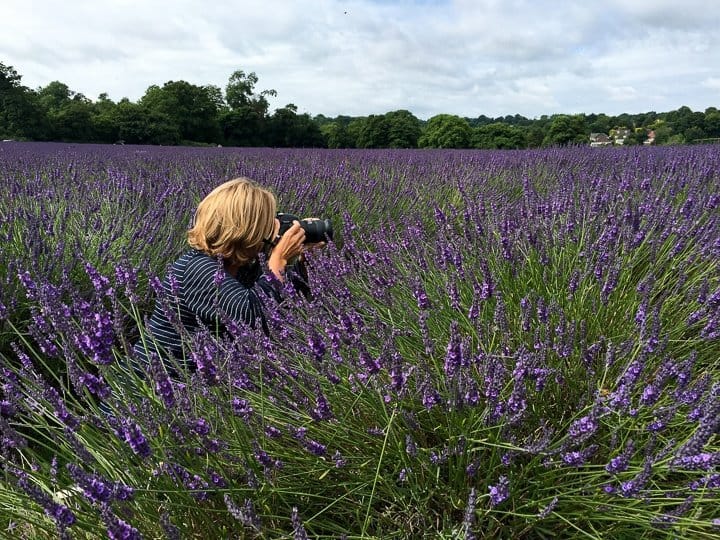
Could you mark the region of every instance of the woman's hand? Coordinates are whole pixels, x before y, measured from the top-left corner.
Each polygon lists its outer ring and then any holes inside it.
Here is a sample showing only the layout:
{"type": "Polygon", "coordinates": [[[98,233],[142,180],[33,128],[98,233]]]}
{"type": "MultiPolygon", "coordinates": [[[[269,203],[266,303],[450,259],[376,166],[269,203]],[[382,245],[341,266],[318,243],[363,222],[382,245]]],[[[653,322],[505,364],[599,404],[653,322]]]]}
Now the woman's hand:
{"type": "MultiPolygon", "coordinates": [[[[285,270],[289,262],[303,253],[305,236],[305,232],[298,221],[294,221],[292,225],[282,236],[272,250],[268,262],[268,267],[279,280],[284,281],[284,276],[285,270]]],[[[278,230],[279,230],[279,223],[276,218],[278,230]]]]}

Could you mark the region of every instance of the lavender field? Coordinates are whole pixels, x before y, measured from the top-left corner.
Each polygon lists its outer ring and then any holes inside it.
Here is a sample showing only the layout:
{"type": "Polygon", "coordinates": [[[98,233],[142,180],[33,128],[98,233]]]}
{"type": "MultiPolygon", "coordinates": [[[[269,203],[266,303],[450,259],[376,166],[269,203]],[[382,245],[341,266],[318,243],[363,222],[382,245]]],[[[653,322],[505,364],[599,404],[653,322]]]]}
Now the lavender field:
{"type": "Polygon", "coordinates": [[[531,151],[397,151],[182,148],[0,143],[0,297],[1,433],[0,535],[16,538],[718,538],[720,516],[720,146],[543,149],[531,151]],[[287,289],[282,305],[267,304],[271,334],[230,324],[228,335],[190,334],[196,372],[171,377],[159,362],[140,374],[128,368],[133,343],[141,338],[165,269],[185,248],[185,234],[198,201],[217,184],[243,174],[273,189],[284,212],[332,218],[337,241],[310,255],[312,299],[287,289]]]}

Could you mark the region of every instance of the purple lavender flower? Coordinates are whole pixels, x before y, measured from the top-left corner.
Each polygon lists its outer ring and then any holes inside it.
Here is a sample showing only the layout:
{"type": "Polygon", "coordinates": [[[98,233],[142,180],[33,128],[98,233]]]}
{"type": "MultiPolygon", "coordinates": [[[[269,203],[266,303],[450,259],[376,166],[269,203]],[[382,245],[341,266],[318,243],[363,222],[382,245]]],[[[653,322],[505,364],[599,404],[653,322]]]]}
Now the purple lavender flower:
{"type": "Polygon", "coordinates": [[[322,444],[317,441],[310,439],[308,439],[305,444],[305,448],[313,454],[319,456],[324,456],[327,450],[327,446],[322,444]]]}
{"type": "Polygon", "coordinates": [[[689,470],[701,470],[708,471],[720,465],[720,452],[708,453],[710,452],[705,452],[698,454],[680,456],[672,460],[671,464],[675,468],[689,470]]]}
{"type": "Polygon", "coordinates": [[[708,441],[720,428],[720,383],[715,383],[702,404],[701,411],[702,416],[698,427],[688,441],[683,444],[677,452],[678,457],[701,454],[703,447],[708,441]]]}
{"type": "Polygon", "coordinates": [[[249,420],[254,410],[252,406],[248,400],[236,397],[234,397],[232,401],[232,409],[234,414],[242,418],[246,421],[249,420]]]}
{"type": "Polygon", "coordinates": [[[477,460],[472,460],[466,467],[465,472],[467,477],[470,478],[474,478],[480,466],[480,462],[477,460]]]}
{"type": "Polygon", "coordinates": [[[636,497],[646,485],[650,478],[652,471],[652,458],[648,456],[644,462],[642,471],[630,480],[621,483],[619,491],[622,497],[629,498],[636,497]]]}
{"type": "Polygon", "coordinates": [[[450,340],[447,346],[447,348],[444,365],[444,370],[447,377],[451,378],[461,366],[463,360],[460,339],[458,335],[458,325],[456,321],[451,322],[450,335],[450,340]]]}
{"type": "Polygon", "coordinates": [[[261,530],[261,522],[259,517],[255,511],[254,506],[251,500],[245,499],[243,506],[238,506],[232,499],[229,493],[224,494],[224,501],[230,514],[244,526],[253,529],[258,532],[261,530]]]}
{"type": "Polygon", "coordinates": [[[48,386],[44,388],[43,397],[49,401],[53,406],[55,410],[55,416],[69,428],[74,431],[80,426],[80,420],[67,410],[67,409],[63,400],[56,389],[48,386]]]}
{"type": "Polygon", "coordinates": [[[568,288],[569,296],[572,297],[575,293],[579,284],[580,278],[580,273],[576,268],[573,272],[569,281],[568,288]]]}
{"type": "Polygon", "coordinates": [[[400,354],[396,353],[392,353],[392,362],[390,372],[391,380],[391,384],[390,386],[393,391],[400,393],[405,389],[409,374],[407,369],[400,354]]]}
{"type": "Polygon", "coordinates": [[[124,440],[129,445],[133,452],[143,458],[149,457],[152,453],[150,446],[139,425],[129,420],[124,420],[121,429],[118,433],[118,436],[124,440]]]}
{"type": "Polygon", "coordinates": [[[308,339],[308,344],[313,354],[315,361],[321,361],[326,351],[326,344],[318,334],[312,334],[308,339]]]}
{"type": "Polygon", "coordinates": [[[498,331],[503,334],[507,334],[509,330],[505,304],[499,292],[496,295],[496,302],[493,320],[494,324],[498,331]]]}
{"type": "Polygon", "coordinates": [[[269,425],[265,427],[265,434],[268,438],[275,439],[276,439],[282,436],[282,431],[276,427],[274,426],[269,425]]]}
{"type": "Polygon", "coordinates": [[[102,399],[107,399],[111,394],[111,389],[105,382],[102,376],[97,376],[89,372],[85,372],[80,375],[78,382],[89,390],[93,394],[102,399]]]}
{"type": "Polygon", "coordinates": [[[443,464],[447,462],[449,456],[448,449],[444,448],[440,453],[434,452],[436,451],[431,451],[429,457],[429,461],[434,465],[439,465],[443,464]]]}
{"type": "Polygon", "coordinates": [[[529,332],[531,327],[530,324],[530,318],[531,302],[527,297],[523,297],[520,302],[521,312],[521,327],[524,332],[529,332]]]}
{"type": "Polygon", "coordinates": [[[470,489],[464,513],[463,522],[462,526],[465,532],[465,540],[471,540],[476,538],[472,528],[475,526],[476,519],[475,510],[476,512],[477,493],[474,487],[470,489]]]}
{"type": "Polygon", "coordinates": [[[119,265],[115,267],[115,276],[117,284],[124,287],[125,293],[129,301],[133,304],[137,304],[140,300],[137,294],[138,273],[136,269],[128,266],[119,265]]]}
{"type": "Polygon", "coordinates": [[[346,464],[347,463],[340,452],[336,450],[332,457],[333,460],[336,468],[343,468],[346,464]]]}
{"type": "Polygon", "coordinates": [[[109,540],[141,540],[142,537],[137,529],[115,515],[108,506],[104,506],[102,512],[103,521],[104,521],[107,527],[107,532],[109,540]]]}
{"type": "Polygon", "coordinates": [[[216,358],[218,354],[217,346],[211,343],[212,338],[207,336],[202,344],[198,344],[191,350],[191,357],[204,381],[208,384],[212,385],[217,383],[217,371],[216,358]]]}
{"type": "Polygon", "coordinates": [[[192,431],[198,435],[202,436],[207,435],[210,431],[211,427],[209,423],[205,418],[200,417],[195,420],[194,424],[191,428],[192,431]]]}
{"type": "Polygon", "coordinates": [[[543,509],[539,511],[538,515],[538,519],[543,519],[549,516],[554,510],[558,504],[559,500],[558,496],[554,496],[553,498],[543,509]]]}
{"type": "Polygon", "coordinates": [[[68,527],[72,526],[75,522],[76,518],[72,511],[67,507],[54,501],[51,497],[37,486],[31,483],[27,474],[22,471],[17,471],[18,478],[17,485],[27,494],[41,506],[43,507],[46,514],[54,520],[58,529],[61,533],[68,527]]]}
{"type": "Polygon", "coordinates": [[[500,476],[496,485],[488,485],[491,506],[496,506],[498,505],[509,497],[509,479],[505,476],[500,476]]]}
{"type": "Polygon", "coordinates": [[[113,500],[119,500],[124,501],[133,499],[134,491],[131,487],[119,482],[110,482],[104,479],[100,475],[93,473],[88,473],[78,466],[70,462],[66,467],[74,481],[82,488],[84,496],[94,503],[108,503],[113,500]]]}
{"type": "Polygon", "coordinates": [[[109,279],[101,274],[89,262],[85,262],[84,266],[87,273],[90,278],[94,288],[97,294],[103,296],[112,297],[114,294],[114,290],[111,285],[109,279]]]}
{"type": "Polygon", "coordinates": [[[298,511],[297,507],[293,507],[292,510],[291,520],[293,528],[293,540],[308,540],[308,537],[298,511]]]}
{"type": "Polygon", "coordinates": [[[361,350],[358,356],[359,363],[367,374],[371,375],[375,374],[379,372],[381,368],[379,361],[374,358],[365,350],[361,350]]]}
{"type": "Polygon", "coordinates": [[[461,305],[460,298],[458,289],[456,283],[453,281],[448,284],[448,295],[450,299],[450,304],[454,311],[460,311],[460,303],[461,305]]]}
{"type": "Polygon", "coordinates": [[[161,515],[160,520],[161,525],[165,534],[165,538],[168,540],[181,540],[181,535],[180,531],[172,522],[168,513],[164,511],[161,515]]]}
{"type": "Polygon", "coordinates": [[[565,464],[576,467],[580,467],[584,465],[587,461],[597,450],[597,445],[592,445],[587,448],[580,451],[572,451],[563,453],[561,456],[562,459],[565,464]]]}
{"type": "Polygon", "coordinates": [[[318,387],[316,390],[316,396],[317,394],[315,405],[312,410],[311,415],[315,420],[330,420],[335,417],[332,411],[329,403],[327,399],[318,387]]]}
{"type": "Polygon", "coordinates": [[[573,422],[568,430],[568,434],[571,438],[577,440],[585,440],[596,432],[598,428],[598,423],[594,413],[583,417],[573,422]]]}
{"type": "Polygon", "coordinates": [[[408,456],[412,457],[416,457],[418,452],[417,446],[414,440],[410,434],[406,434],[405,443],[406,441],[406,452],[408,456]]]}
{"type": "Polygon", "coordinates": [[[94,363],[101,365],[107,365],[114,361],[112,350],[115,339],[115,331],[112,314],[108,311],[101,307],[95,309],[87,302],[82,300],[75,303],[75,308],[81,320],[80,326],[81,332],[73,334],[73,341],[80,351],[89,356],[94,363]]]}
{"type": "Polygon", "coordinates": [[[442,402],[442,399],[440,395],[430,384],[426,384],[423,391],[422,398],[422,402],[426,409],[430,410],[431,409],[442,402]]]}
{"type": "Polygon", "coordinates": [[[651,523],[656,526],[662,528],[667,528],[672,524],[676,522],[679,516],[686,514],[694,501],[694,497],[689,495],[681,504],[669,511],[664,513],[663,514],[652,519],[651,523]]]}

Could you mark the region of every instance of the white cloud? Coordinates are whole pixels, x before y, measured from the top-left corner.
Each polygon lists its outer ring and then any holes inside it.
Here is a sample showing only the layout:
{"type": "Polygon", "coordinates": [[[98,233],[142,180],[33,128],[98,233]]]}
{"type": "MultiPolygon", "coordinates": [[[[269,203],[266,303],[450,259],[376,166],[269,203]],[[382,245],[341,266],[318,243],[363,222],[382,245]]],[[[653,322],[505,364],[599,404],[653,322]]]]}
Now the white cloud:
{"type": "Polygon", "coordinates": [[[141,97],[148,86],[174,80],[222,86],[237,68],[259,75],[258,90],[273,88],[279,93],[272,107],[294,102],[301,111],[317,114],[376,114],[403,108],[425,118],[438,113],[498,116],[518,113],[531,117],[562,112],[634,112],[671,110],[684,104],[701,110],[716,105],[720,60],[720,5],[713,0],[633,2],[610,0],[600,3],[572,0],[560,3],[547,0],[289,0],[232,2],[104,0],[57,3],[49,0],[3,0],[3,18],[0,39],[1,62],[14,66],[27,86],[36,87],[57,79],[92,98],[105,91],[114,99],[141,97]]]}
{"type": "Polygon", "coordinates": [[[707,79],[706,79],[701,83],[703,87],[713,90],[720,91],[720,77],[711,77],[707,79]]]}

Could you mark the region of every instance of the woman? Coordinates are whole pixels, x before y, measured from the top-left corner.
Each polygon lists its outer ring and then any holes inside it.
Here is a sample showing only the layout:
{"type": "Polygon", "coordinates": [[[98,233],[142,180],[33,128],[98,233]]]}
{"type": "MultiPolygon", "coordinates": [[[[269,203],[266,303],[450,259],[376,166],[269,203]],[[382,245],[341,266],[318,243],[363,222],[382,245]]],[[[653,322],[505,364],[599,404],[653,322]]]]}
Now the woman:
{"type": "Polygon", "coordinates": [[[288,279],[301,290],[307,291],[307,275],[301,262],[290,270],[291,262],[301,258],[304,251],[305,232],[297,221],[282,235],[278,235],[280,224],[276,217],[276,200],[273,194],[245,177],[228,181],[214,189],[198,206],[193,226],[188,232],[189,249],[173,263],[162,284],[162,289],[147,327],[148,332],[134,347],[139,360],[147,364],[150,350],[162,358],[173,357],[191,369],[195,368],[185,360],[182,335],[190,335],[203,325],[218,333],[223,331],[222,316],[254,327],[259,318],[266,334],[268,330],[263,311],[263,296],[267,295],[279,302],[281,283],[288,279]],[[264,273],[258,260],[258,254],[265,249],[269,250],[267,265],[269,273],[264,273]]]}

